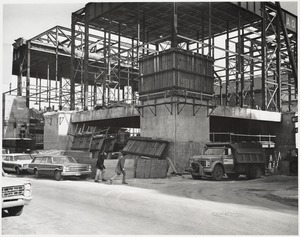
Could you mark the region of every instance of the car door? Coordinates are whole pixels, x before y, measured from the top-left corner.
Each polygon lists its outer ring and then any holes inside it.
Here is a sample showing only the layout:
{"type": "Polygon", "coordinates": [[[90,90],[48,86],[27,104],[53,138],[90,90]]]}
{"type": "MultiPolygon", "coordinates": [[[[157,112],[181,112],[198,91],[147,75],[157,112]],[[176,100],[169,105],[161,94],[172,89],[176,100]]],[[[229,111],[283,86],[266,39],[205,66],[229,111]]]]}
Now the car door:
{"type": "Polygon", "coordinates": [[[6,171],[10,171],[11,170],[9,166],[9,160],[10,156],[2,155],[2,168],[6,171]]]}
{"type": "Polygon", "coordinates": [[[52,172],[53,168],[52,160],[51,157],[47,156],[46,158],[45,156],[41,162],[41,164],[43,171],[43,173],[46,175],[50,175],[54,172],[52,172]]]}

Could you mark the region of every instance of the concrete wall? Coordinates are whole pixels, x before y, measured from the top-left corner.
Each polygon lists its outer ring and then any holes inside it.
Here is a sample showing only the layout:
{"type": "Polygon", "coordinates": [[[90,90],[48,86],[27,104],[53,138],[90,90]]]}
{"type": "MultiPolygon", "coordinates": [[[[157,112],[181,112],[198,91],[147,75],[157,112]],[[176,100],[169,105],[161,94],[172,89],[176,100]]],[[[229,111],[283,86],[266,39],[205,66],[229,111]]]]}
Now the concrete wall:
{"type": "Polygon", "coordinates": [[[74,127],[70,122],[72,113],[71,111],[65,112],[66,111],[62,111],[58,112],[53,112],[45,113],[44,116],[45,120],[44,125],[45,123],[44,130],[44,150],[53,149],[66,150],[70,148],[72,143],[72,136],[67,135],[70,134],[74,134],[74,127]]]}
{"type": "Polygon", "coordinates": [[[292,122],[292,117],[296,115],[295,114],[294,112],[285,112],[287,113],[282,113],[282,122],[277,126],[275,130],[276,140],[276,150],[281,153],[281,157],[286,155],[289,150],[295,148],[296,148],[295,133],[295,123],[292,122]]]}
{"type": "MultiPolygon", "coordinates": [[[[178,172],[183,171],[188,167],[189,158],[191,155],[198,154],[202,149],[205,143],[209,141],[209,118],[207,115],[207,107],[201,107],[197,114],[193,117],[193,109],[192,105],[185,105],[184,109],[181,104],[179,108],[183,108],[181,112],[177,115],[177,106],[173,104],[173,113],[172,115],[164,105],[160,105],[156,107],[156,117],[146,106],[144,109],[144,115],[141,119],[141,136],[146,137],[161,138],[170,141],[168,155],[172,161],[173,161],[178,172]]],[[[164,101],[162,99],[157,101],[157,103],[164,101]]]]}
{"type": "MultiPolygon", "coordinates": [[[[26,106],[26,98],[21,96],[14,96],[5,94],[3,97],[2,112],[3,118],[3,132],[2,136],[5,138],[19,138],[20,136],[20,132],[21,126],[26,124],[26,127],[29,123],[29,110],[26,106]]],[[[28,137],[28,128],[26,128],[25,133],[25,137],[28,137]]]]}

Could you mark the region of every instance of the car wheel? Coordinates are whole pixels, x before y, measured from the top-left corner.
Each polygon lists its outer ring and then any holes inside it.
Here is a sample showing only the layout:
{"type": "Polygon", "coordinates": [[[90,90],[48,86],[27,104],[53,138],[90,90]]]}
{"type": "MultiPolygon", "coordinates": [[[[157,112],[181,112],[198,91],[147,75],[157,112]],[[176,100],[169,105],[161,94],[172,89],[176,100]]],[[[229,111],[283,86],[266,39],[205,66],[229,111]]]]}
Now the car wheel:
{"type": "Polygon", "coordinates": [[[233,179],[234,180],[238,178],[240,174],[236,173],[230,173],[226,174],[229,179],[233,179]]]}
{"type": "Polygon", "coordinates": [[[17,175],[20,175],[21,173],[21,171],[19,167],[16,167],[15,170],[17,175]]]}
{"type": "Polygon", "coordinates": [[[35,178],[39,178],[40,174],[39,176],[39,172],[37,168],[36,170],[35,168],[34,173],[35,178]]]}
{"type": "Polygon", "coordinates": [[[224,174],[223,168],[219,165],[216,165],[214,168],[214,169],[211,175],[213,180],[218,181],[222,180],[222,178],[224,174]]]}
{"type": "Polygon", "coordinates": [[[251,167],[250,172],[250,179],[256,179],[261,177],[262,175],[262,170],[259,166],[255,165],[251,167]]]}
{"type": "Polygon", "coordinates": [[[8,214],[11,216],[20,216],[22,214],[23,210],[23,206],[15,206],[17,207],[12,207],[8,209],[8,214]]]}
{"type": "Polygon", "coordinates": [[[192,178],[196,180],[200,180],[201,178],[201,176],[199,175],[192,175],[192,178]]]}
{"type": "Polygon", "coordinates": [[[55,180],[59,181],[63,179],[62,178],[61,171],[56,170],[54,173],[54,176],[55,180]]]}

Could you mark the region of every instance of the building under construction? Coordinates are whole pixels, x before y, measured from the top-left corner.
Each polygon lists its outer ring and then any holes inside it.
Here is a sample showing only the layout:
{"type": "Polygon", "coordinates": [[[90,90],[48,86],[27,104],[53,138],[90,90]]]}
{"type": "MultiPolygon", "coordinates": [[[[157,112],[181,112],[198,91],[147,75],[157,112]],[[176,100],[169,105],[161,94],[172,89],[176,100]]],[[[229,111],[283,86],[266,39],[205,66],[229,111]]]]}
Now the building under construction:
{"type": "Polygon", "coordinates": [[[189,164],[189,157],[202,151],[204,144],[209,141],[222,140],[234,137],[240,141],[259,141],[283,156],[291,149],[296,147],[295,135],[296,131],[295,114],[298,105],[297,50],[297,16],[282,9],[279,2],[130,2],[114,3],[87,3],[83,8],[73,13],[71,28],[56,26],[30,39],[19,38],[14,42],[13,63],[13,75],[17,76],[18,84],[17,88],[5,93],[3,133],[3,137],[17,137],[25,123],[24,137],[37,139],[37,134],[43,134],[42,144],[44,149],[82,150],[88,152],[99,151],[101,147],[109,151],[121,150],[128,140],[132,143],[129,154],[161,159],[167,157],[171,159],[178,171],[183,171],[189,164]],[[10,109],[12,104],[20,104],[28,110],[25,120],[23,115],[16,119],[18,112],[12,113],[10,109]],[[44,119],[36,119],[41,113],[44,119]]]}

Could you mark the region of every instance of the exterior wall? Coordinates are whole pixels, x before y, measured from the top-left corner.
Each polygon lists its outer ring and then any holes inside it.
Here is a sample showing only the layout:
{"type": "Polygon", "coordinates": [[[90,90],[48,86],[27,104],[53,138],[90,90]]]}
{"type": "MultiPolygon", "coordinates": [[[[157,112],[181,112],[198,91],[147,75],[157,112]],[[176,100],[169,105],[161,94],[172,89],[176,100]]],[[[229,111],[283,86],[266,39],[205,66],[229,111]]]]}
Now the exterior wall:
{"type": "MultiPolygon", "coordinates": [[[[175,103],[173,106],[173,114],[171,114],[163,104],[156,107],[156,117],[146,106],[144,109],[144,115],[141,119],[141,137],[150,137],[168,140],[170,143],[168,155],[173,162],[178,172],[183,171],[189,166],[189,158],[191,155],[198,154],[202,149],[205,143],[209,141],[209,118],[207,115],[207,107],[201,107],[197,114],[193,117],[193,109],[192,105],[185,105],[182,111],[178,114],[175,103]]],[[[158,104],[163,101],[163,99],[157,101],[158,104]]]]}
{"type": "Polygon", "coordinates": [[[287,113],[282,113],[282,122],[277,126],[275,131],[276,133],[276,150],[281,153],[281,157],[285,156],[290,149],[296,148],[295,131],[295,123],[292,122],[292,117],[296,115],[295,114],[294,112],[285,112],[287,113]]]}
{"type": "Polygon", "coordinates": [[[68,150],[71,146],[71,137],[67,134],[74,134],[73,130],[73,126],[70,121],[71,120],[71,116],[73,112],[66,112],[62,111],[60,112],[55,112],[45,113],[44,116],[45,120],[44,135],[44,148],[45,150],[52,149],[68,150]]]}
{"type": "Polygon", "coordinates": [[[26,98],[21,96],[14,96],[5,94],[3,97],[3,131],[2,136],[5,138],[18,138],[20,137],[20,133],[21,127],[22,125],[26,127],[25,132],[25,137],[29,138],[28,137],[28,133],[29,115],[29,110],[26,106],[26,98]]]}

